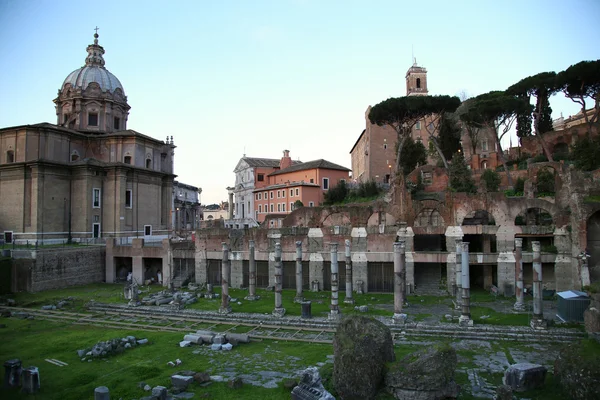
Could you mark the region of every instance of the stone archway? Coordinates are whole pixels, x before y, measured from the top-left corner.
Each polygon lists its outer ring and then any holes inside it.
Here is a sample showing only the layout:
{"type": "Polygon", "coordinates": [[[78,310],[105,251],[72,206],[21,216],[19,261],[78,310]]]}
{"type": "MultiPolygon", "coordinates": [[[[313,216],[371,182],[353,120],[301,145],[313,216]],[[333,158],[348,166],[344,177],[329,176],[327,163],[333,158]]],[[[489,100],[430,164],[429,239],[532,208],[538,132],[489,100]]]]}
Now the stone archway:
{"type": "Polygon", "coordinates": [[[592,282],[600,280],[600,211],[596,211],[587,221],[587,236],[586,247],[591,256],[588,262],[590,273],[590,277],[592,282]]]}

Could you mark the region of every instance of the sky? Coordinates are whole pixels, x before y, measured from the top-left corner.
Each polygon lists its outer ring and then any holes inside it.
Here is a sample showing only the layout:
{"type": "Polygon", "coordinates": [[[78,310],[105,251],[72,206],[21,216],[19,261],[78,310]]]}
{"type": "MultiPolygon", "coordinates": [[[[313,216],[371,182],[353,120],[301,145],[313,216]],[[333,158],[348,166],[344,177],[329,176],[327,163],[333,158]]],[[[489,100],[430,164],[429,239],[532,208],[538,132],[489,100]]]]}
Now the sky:
{"type": "MultiPolygon", "coordinates": [[[[350,151],[365,126],[365,109],[386,99],[406,95],[405,74],[415,56],[417,63],[427,69],[430,95],[467,93],[470,97],[493,90],[502,90],[528,76],[545,71],[559,72],[580,61],[600,59],[600,0],[514,0],[398,1],[306,0],[140,1],[0,0],[0,127],[57,121],[53,100],[67,75],[84,65],[87,45],[93,42],[94,27],[98,26],[99,42],[105,49],[106,68],[120,79],[131,107],[127,127],[157,139],[173,136],[175,144],[175,171],[178,181],[202,188],[201,201],[205,205],[227,200],[227,187],[235,184],[234,168],[242,156],[279,159],[286,148],[294,160],[308,161],[323,159],[351,168],[350,151]]],[[[550,98],[554,118],[576,114],[580,107],[560,94],[550,98]]]]}

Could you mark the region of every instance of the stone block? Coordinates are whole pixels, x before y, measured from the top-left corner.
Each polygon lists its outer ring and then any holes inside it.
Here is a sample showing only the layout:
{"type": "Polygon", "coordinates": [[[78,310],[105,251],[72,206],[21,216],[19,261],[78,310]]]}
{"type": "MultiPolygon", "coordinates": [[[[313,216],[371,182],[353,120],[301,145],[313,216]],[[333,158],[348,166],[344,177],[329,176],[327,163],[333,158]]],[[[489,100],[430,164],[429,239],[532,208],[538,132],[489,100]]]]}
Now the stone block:
{"type": "Polygon", "coordinates": [[[105,386],[99,386],[101,387],[96,387],[94,393],[94,400],[110,400],[110,396],[109,389],[105,386]]]}
{"type": "Polygon", "coordinates": [[[187,340],[184,340],[179,343],[180,347],[187,347],[191,346],[191,342],[187,340]]]}
{"type": "Polygon", "coordinates": [[[225,336],[220,334],[218,334],[214,336],[212,342],[214,344],[219,344],[221,345],[226,343],[226,341],[227,341],[225,336]]]}
{"type": "Polygon", "coordinates": [[[215,343],[211,345],[211,350],[215,350],[216,351],[221,350],[222,345],[220,344],[215,344],[215,343]]]}
{"type": "Polygon", "coordinates": [[[171,384],[176,388],[182,390],[186,390],[189,385],[193,382],[194,378],[191,376],[176,375],[172,375],[171,378],[171,384]]]}
{"type": "Polygon", "coordinates": [[[34,366],[23,369],[22,374],[22,392],[29,394],[34,394],[38,392],[40,388],[40,380],[39,371],[37,367],[32,367],[34,366]]]}
{"type": "Polygon", "coordinates": [[[510,366],[504,374],[503,383],[506,385],[511,386],[514,391],[520,392],[543,387],[547,371],[547,368],[539,364],[523,363],[519,363],[510,366]]]}
{"type": "Polygon", "coordinates": [[[167,398],[167,388],[163,386],[157,386],[152,389],[152,396],[157,400],[166,400],[167,398]]]}
{"type": "Polygon", "coordinates": [[[226,351],[230,351],[232,349],[233,345],[229,343],[228,343],[221,345],[221,349],[226,351]]]}

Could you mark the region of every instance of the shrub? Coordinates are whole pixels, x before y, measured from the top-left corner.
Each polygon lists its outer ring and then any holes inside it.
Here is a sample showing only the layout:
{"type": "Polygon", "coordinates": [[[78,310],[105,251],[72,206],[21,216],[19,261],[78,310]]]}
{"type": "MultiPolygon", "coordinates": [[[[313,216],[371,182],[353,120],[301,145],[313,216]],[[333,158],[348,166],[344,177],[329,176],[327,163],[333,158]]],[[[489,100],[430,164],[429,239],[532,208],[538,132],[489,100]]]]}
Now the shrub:
{"type": "Polygon", "coordinates": [[[592,139],[587,136],[578,141],[572,147],[572,158],[575,162],[576,168],[585,171],[591,171],[600,167],[600,138],[592,139]]]}
{"type": "Polygon", "coordinates": [[[481,178],[485,185],[486,190],[490,192],[497,192],[501,181],[501,179],[498,173],[490,169],[486,169],[482,174],[481,178]]]}
{"type": "Polygon", "coordinates": [[[538,172],[537,177],[537,184],[536,188],[539,195],[537,196],[541,197],[542,193],[552,196],[555,192],[555,181],[554,172],[546,168],[544,168],[538,172]]]}
{"type": "Polygon", "coordinates": [[[298,209],[299,208],[304,207],[304,205],[301,200],[296,200],[294,203],[294,209],[298,209]]]}
{"type": "Polygon", "coordinates": [[[363,198],[374,197],[380,195],[380,189],[374,180],[370,180],[368,181],[360,183],[354,194],[356,197],[363,198]]]}
{"type": "Polygon", "coordinates": [[[450,186],[454,191],[459,192],[476,193],[476,187],[473,180],[471,170],[467,166],[462,152],[457,152],[453,158],[450,167],[450,186]]]}
{"type": "Polygon", "coordinates": [[[538,155],[533,158],[533,162],[537,163],[538,162],[546,162],[548,161],[547,157],[543,154],[539,154],[541,155],[538,155]]]}
{"type": "Polygon", "coordinates": [[[521,197],[524,190],[524,183],[525,183],[524,179],[519,177],[516,181],[515,183],[514,190],[516,192],[521,192],[521,197]]]}
{"type": "Polygon", "coordinates": [[[345,200],[349,193],[348,189],[346,185],[346,182],[342,180],[335,187],[331,188],[325,193],[324,198],[324,205],[330,205],[343,202],[345,200]]]}

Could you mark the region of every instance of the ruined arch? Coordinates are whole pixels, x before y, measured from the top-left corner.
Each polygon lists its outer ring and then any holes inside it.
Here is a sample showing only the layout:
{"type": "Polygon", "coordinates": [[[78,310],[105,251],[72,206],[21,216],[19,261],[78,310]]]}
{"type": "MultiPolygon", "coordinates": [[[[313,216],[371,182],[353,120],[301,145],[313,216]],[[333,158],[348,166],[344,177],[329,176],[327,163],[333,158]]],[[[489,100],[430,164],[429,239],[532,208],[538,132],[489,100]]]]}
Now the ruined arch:
{"type": "Polygon", "coordinates": [[[324,227],[327,226],[346,226],[351,224],[350,219],[346,213],[340,212],[335,212],[326,216],[323,220],[321,225],[324,227]]]}
{"type": "Polygon", "coordinates": [[[461,225],[497,225],[494,217],[491,213],[486,210],[479,209],[469,212],[463,219],[461,225]]]}
{"type": "Polygon", "coordinates": [[[544,208],[538,207],[529,207],[518,214],[515,218],[514,224],[518,226],[549,226],[554,225],[554,217],[549,211],[544,208]]]}
{"type": "Polygon", "coordinates": [[[569,152],[569,147],[566,143],[562,142],[559,142],[555,144],[552,151],[553,156],[555,155],[564,154],[568,154],[569,152]]]}
{"type": "Polygon", "coordinates": [[[445,226],[445,222],[442,216],[437,209],[431,208],[423,208],[415,218],[413,226],[418,227],[434,227],[445,226]]]}

